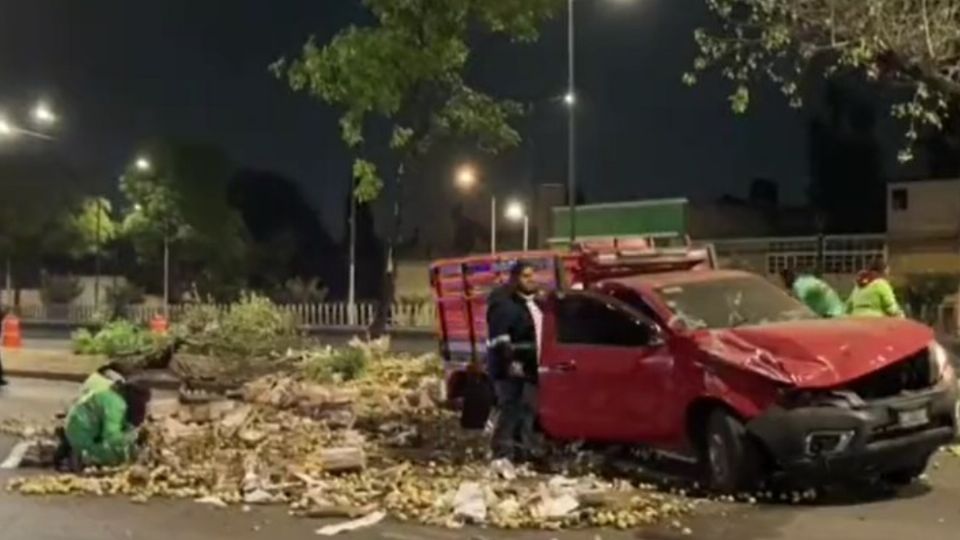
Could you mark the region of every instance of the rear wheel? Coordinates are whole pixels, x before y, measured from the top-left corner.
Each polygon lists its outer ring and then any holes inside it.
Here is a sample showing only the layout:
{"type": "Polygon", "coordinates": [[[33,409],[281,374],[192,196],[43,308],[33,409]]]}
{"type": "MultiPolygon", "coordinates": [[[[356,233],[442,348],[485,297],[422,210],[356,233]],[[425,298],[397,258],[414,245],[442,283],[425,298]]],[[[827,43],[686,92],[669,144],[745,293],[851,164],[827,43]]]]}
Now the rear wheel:
{"type": "Polygon", "coordinates": [[[725,410],[718,409],[709,414],[702,452],[702,462],[708,483],[712,489],[725,493],[734,493],[752,490],[757,487],[760,475],[760,456],[754,442],[749,439],[744,424],[725,410]]]}

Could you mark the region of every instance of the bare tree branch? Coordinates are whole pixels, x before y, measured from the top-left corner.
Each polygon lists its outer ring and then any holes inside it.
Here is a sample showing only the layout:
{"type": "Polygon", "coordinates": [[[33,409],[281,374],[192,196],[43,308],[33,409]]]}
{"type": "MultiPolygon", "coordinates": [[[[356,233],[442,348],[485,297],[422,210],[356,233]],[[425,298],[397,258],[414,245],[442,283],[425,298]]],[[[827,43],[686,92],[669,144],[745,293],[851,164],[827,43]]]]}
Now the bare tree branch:
{"type": "Polygon", "coordinates": [[[715,68],[734,85],[730,103],[736,112],[744,112],[749,104],[749,85],[759,82],[775,83],[794,106],[801,104],[801,76],[812,66],[824,66],[827,75],[850,71],[860,72],[869,80],[891,88],[910,86],[915,92],[911,99],[895,105],[892,113],[908,123],[907,139],[914,137],[919,126],[941,127],[949,102],[960,101],[960,0],[704,0],[719,22],[718,30],[699,29],[695,35],[700,51],[692,72],[684,75],[685,83],[695,83],[699,73],[715,68]]]}

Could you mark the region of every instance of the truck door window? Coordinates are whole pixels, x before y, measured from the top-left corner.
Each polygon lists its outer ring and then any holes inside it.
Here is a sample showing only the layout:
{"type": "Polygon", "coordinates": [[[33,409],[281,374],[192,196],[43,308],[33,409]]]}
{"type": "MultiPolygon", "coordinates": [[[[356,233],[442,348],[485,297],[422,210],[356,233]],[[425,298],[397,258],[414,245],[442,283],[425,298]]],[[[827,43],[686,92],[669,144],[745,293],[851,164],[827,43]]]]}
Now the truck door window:
{"type": "Polygon", "coordinates": [[[658,320],[658,316],[654,310],[649,305],[636,291],[630,290],[615,290],[610,292],[610,294],[622,302],[635,309],[651,320],[658,320]]]}
{"type": "Polygon", "coordinates": [[[558,341],[563,344],[591,345],[629,347],[640,347],[648,345],[651,340],[651,327],[622,311],[616,306],[596,298],[581,296],[569,296],[559,301],[557,311],[557,321],[558,341]]]}

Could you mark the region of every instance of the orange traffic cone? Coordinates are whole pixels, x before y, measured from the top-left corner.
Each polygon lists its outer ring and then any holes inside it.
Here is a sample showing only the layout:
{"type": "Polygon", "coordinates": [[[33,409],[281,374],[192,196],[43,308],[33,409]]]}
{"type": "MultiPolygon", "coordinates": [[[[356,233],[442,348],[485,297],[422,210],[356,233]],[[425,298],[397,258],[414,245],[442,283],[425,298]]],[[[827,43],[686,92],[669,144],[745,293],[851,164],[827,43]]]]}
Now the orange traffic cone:
{"type": "Polygon", "coordinates": [[[12,348],[16,349],[21,348],[23,344],[20,319],[13,315],[9,315],[3,319],[2,326],[2,346],[5,348],[12,348]]]}
{"type": "Polygon", "coordinates": [[[168,321],[163,315],[157,314],[151,319],[150,326],[151,332],[157,335],[165,335],[168,331],[168,321]]]}

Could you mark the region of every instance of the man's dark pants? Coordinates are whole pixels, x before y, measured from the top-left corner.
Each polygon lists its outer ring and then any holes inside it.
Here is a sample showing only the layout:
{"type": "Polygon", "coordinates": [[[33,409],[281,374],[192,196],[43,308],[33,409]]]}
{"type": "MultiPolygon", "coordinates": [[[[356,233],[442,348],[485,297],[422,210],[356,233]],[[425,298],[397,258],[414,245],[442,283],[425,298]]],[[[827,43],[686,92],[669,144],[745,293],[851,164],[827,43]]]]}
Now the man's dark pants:
{"type": "Polygon", "coordinates": [[[521,378],[506,378],[495,382],[495,388],[499,413],[492,440],[493,457],[514,460],[520,460],[528,458],[533,449],[534,426],[536,417],[536,399],[537,387],[521,378]]]}

